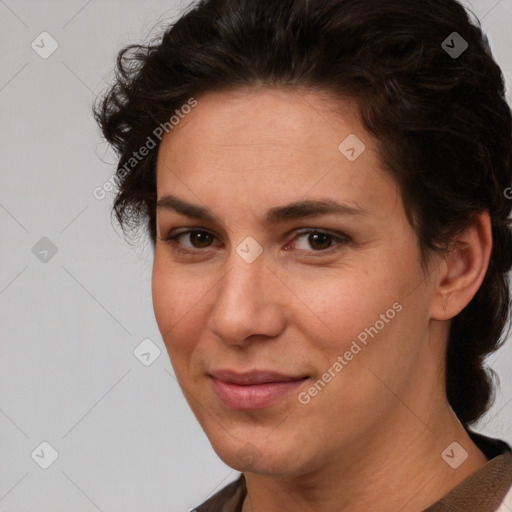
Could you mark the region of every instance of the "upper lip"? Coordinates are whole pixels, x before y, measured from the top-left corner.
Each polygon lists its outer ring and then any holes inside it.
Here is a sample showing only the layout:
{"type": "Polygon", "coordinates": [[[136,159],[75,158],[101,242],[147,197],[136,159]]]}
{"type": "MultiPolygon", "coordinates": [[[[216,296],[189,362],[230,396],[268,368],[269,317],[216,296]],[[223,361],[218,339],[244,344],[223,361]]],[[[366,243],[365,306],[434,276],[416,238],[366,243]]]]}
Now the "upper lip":
{"type": "Polygon", "coordinates": [[[292,381],[301,380],[308,377],[306,375],[296,376],[288,375],[273,371],[267,370],[254,370],[247,372],[238,372],[233,370],[223,369],[221,370],[211,371],[210,376],[222,381],[241,385],[260,384],[264,383],[292,381]]]}

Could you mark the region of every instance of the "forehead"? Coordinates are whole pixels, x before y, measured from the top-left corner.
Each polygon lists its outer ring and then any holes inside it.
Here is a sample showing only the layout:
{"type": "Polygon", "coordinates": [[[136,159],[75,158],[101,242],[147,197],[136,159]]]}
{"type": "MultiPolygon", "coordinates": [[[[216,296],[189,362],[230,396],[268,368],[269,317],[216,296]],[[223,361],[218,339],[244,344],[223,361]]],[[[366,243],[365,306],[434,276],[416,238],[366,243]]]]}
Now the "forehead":
{"type": "Polygon", "coordinates": [[[157,191],[159,198],[165,193],[172,193],[193,200],[210,197],[215,190],[217,202],[250,207],[256,202],[278,202],[283,203],[295,201],[301,198],[330,194],[333,200],[343,199],[361,205],[378,201],[377,195],[394,192],[393,187],[383,187],[382,181],[389,183],[389,176],[382,170],[378,156],[376,141],[369,135],[360,122],[356,102],[348,100],[335,100],[324,92],[269,88],[213,93],[197,98],[197,104],[162,140],[159,150],[157,165],[157,191]]]}
{"type": "Polygon", "coordinates": [[[323,92],[317,91],[274,88],[262,88],[258,89],[246,89],[207,94],[198,98],[196,107],[183,117],[163,139],[161,146],[161,153],[172,150],[176,144],[188,143],[190,151],[181,156],[193,157],[200,154],[197,150],[230,153],[233,159],[238,154],[257,155],[262,162],[266,156],[274,158],[279,155],[289,160],[299,159],[306,153],[319,147],[331,157],[339,157],[338,145],[342,140],[353,132],[358,132],[362,138],[369,138],[360,124],[356,103],[352,100],[337,100],[323,92]]]}

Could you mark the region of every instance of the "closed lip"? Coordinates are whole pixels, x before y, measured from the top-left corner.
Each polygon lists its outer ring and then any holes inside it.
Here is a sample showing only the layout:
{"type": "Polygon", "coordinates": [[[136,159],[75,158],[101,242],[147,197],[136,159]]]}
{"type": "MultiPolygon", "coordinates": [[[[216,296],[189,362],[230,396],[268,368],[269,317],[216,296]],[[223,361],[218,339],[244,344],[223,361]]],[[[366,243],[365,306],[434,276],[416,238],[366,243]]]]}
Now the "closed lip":
{"type": "Polygon", "coordinates": [[[240,385],[253,385],[277,382],[286,382],[303,380],[309,377],[307,375],[295,376],[285,374],[278,372],[267,370],[254,370],[247,372],[242,372],[226,369],[212,371],[208,374],[214,378],[224,382],[240,385]]]}

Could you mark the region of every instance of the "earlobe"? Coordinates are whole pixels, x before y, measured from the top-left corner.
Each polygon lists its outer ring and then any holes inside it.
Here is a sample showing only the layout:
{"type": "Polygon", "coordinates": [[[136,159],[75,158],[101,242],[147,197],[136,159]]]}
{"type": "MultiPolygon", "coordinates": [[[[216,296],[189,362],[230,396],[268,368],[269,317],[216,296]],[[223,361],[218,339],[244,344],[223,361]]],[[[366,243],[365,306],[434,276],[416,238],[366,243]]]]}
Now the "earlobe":
{"type": "Polygon", "coordinates": [[[476,215],[464,230],[453,242],[449,251],[445,256],[437,281],[434,299],[432,305],[431,318],[439,320],[447,320],[454,317],[464,309],[477,292],[485,276],[489,263],[492,246],[492,235],[490,218],[488,210],[476,215]]]}

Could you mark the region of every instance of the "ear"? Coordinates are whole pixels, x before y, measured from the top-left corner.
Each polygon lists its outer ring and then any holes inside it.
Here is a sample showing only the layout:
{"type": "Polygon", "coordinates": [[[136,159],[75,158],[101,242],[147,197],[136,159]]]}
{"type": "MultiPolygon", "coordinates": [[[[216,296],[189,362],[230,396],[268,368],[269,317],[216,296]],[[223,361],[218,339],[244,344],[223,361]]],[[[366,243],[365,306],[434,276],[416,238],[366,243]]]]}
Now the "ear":
{"type": "Polygon", "coordinates": [[[492,234],[490,217],[487,210],[475,216],[475,217],[461,234],[453,241],[450,251],[442,258],[436,279],[433,299],[431,305],[431,318],[437,320],[447,320],[455,316],[466,307],[478,290],[485,276],[489,263],[492,246],[492,234]]]}

